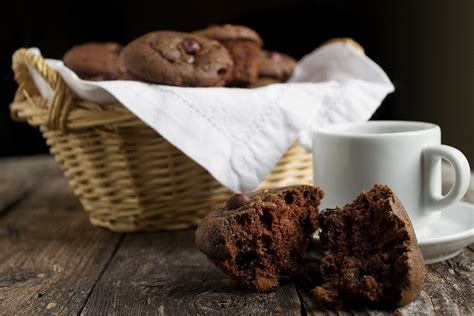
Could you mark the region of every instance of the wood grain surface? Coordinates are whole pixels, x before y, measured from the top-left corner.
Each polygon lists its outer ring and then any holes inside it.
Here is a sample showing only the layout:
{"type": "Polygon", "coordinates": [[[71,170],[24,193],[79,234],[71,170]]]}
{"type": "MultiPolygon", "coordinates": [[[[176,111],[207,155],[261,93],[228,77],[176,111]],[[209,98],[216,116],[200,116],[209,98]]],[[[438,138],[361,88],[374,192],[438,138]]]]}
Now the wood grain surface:
{"type": "MultiPolygon", "coordinates": [[[[90,225],[86,214],[52,159],[46,156],[0,160],[0,315],[179,315],[212,314],[246,315],[255,314],[310,315],[391,315],[395,313],[402,315],[472,315],[474,306],[474,244],[449,261],[429,266],[424,290],[415,302],[396,310],[367,309],[335,312],[326,310],[310,297],[310,290],[319,282],[317,261],[307,265],[301,276],[268,294],[255,294],[236,288],[230,280],[210,263],[194,246],[194,230],[168,232],[122,234],[114,233],[90,225]]],[[[449,188],[453,178],[450,168],[444,168],[444,190],[449,188]]],[[[474,188],[473,182],[465,199],[474,203],[474,188]]]]}

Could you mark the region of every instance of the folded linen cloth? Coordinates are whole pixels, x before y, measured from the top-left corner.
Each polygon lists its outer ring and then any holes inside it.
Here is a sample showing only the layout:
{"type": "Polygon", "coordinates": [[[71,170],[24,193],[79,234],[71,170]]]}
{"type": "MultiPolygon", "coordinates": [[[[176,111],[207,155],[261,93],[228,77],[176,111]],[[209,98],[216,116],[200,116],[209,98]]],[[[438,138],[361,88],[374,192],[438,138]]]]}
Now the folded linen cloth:
{"type": "MultiPolygon", "coordinates": [[[[73,92],[81,98],[101,103],[119,102],[180,150],[207,170],[221,183],[232,191],[249,191],[257,187],[293,142],[297,140],[306,148],[311,149],[312,130],[334,123],[368,120],[388,93],[393,91],[394,87],[382,69],[365,55],[351,46],[340,43],[332,43],[319,48],[303,58],[297,65],[294,74],[288,83],[272,85],[254,89],[228,88],[189,88],[159,85],[133,81],[83,81],[59,60],[47,59],[47,63],[59,73],[73,92]]],[[[51,98],[52,90],[34,70],[29,69],[43,97],[51,98]]],[[[39,50],[32,48],[38,55],[39,50]]]]}

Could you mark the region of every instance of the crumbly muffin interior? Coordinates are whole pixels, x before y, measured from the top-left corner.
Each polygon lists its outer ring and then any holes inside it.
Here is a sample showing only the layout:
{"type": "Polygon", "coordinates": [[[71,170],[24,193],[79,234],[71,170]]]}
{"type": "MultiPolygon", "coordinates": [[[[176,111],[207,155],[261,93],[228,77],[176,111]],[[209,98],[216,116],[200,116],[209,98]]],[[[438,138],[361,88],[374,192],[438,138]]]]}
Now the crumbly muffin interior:
{"type": "Polygon", "coordinates": [[[262,196],[262,200],[249,206],[253,211],[248,211],[245,207],[235,210],[224,210],[232,214],[228,220],[232,231],[230,240],[231,246],[234,250],[234,258],[225,263],[224,268],[238,279],[242,283],[248,287],[261,292],[270,290],[277,286],[280,280],[289,278],[298,272],[298,268],[307,253],[308,246],[317,225],[318,206],[323,193],[316,189],[308,186],[301,190],[288,190],[277,193],[262,196]]]}
{"type": "Polygon", "coordinates": [[[314,290],[314,295],[320,300],[329,304],[356,304],[362,301],[371,301],[392,303],[400,300],[401,293],[400,289],[404,288],[408,280],[408,264],[409,236],[404,222],[391,211],[390,199],[393,194],[386,186],[376,186],[371,191],[362,193],[354,202],[341,209],[324,210],[319,217],[319,222],[321,229],[320,238],[323,249],[323,258],[321,262],[321,272],[325,283],[314,290]]]}

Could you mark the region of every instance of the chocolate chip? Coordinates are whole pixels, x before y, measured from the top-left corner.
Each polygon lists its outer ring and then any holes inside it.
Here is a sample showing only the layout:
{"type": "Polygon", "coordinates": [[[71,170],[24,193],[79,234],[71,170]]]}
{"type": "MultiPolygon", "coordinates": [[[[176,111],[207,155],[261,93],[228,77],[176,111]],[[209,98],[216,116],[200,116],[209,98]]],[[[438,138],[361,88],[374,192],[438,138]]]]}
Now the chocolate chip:
{"type": "Polygon", "coordinates": [[[185,38],[181,43],[181,45],[186,53],[189,54],[196,54],[201,48],[201,47],[197,41],[191,38],[185,38]]]}
{"type": "Polygon", "coordinates": [[[279,60],[281,57],[281,55],[277,52],[272,51],[268,51],[267,53],[267,57],[273,60],[279,60]]]}
{"type": "Polygon", "coordinates": [[[226,74],[228,70],[227,68],[220,68],[217,72],[217,74],[221,76],[226,74]]]}
{"type": "Polygon", "coordinates": [[[226,203],[225,208],[228,210],[233,210],[239,208],[245,204],[249,201],[249,197],[246,195],[242,193],[237,193],[230,197],[230,198],[226,203]]]}

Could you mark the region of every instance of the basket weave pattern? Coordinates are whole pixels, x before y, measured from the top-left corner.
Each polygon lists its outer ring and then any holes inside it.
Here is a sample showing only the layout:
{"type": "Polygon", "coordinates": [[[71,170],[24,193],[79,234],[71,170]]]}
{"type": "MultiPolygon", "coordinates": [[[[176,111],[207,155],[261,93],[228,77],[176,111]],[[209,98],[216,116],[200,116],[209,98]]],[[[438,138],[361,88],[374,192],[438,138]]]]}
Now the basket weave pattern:
{"type": "MultiPolygon", "coordinates": [[[[33,126],[39,127],[51,151],[89,216],[92,224],[119,231],[171,230],[195,226],[208,213],[224,202],[231,193],[216,181],[208,172],[168,142],[119,103],[102,105],[74,97],[58,73],[45,63],[42,57],[35,55],[27,49],[19,49],[13,56],[13,67],[19,87],[10,107],[13,119],[26,121],[33,126]],[[53,92],[51,100],[42,99],[27,69],[38,72],[51,87],[53,92]]],[[[295,142],[259,187],[263,188],[312,182],[312,166],[311,155],[295,142]]]]}

